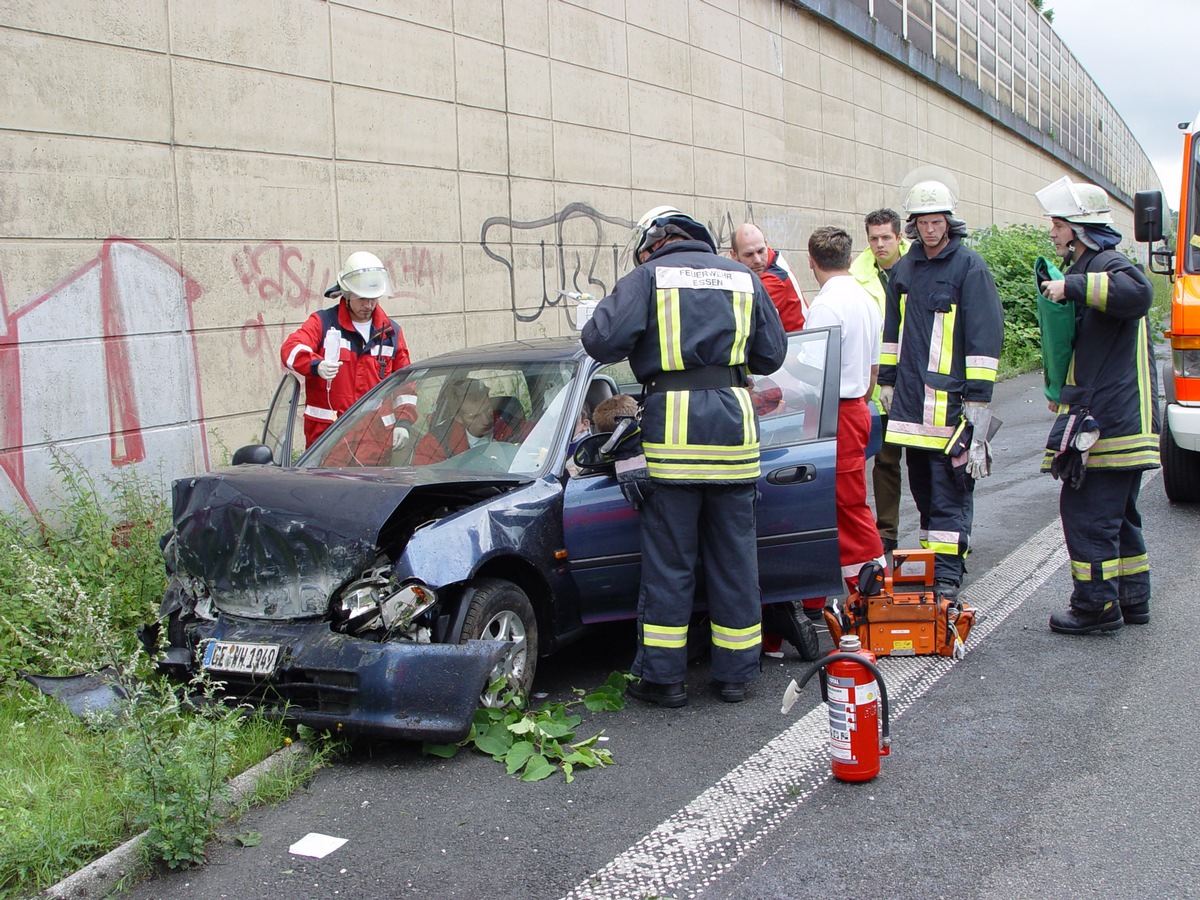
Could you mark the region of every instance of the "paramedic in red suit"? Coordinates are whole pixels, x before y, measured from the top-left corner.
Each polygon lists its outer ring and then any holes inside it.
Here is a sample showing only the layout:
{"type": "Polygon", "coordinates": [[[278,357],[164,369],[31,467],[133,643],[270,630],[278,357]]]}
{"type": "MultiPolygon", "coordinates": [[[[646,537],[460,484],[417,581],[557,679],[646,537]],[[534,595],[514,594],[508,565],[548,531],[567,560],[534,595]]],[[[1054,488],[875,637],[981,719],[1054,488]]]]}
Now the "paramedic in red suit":
{"type": "MultiPolygon", "coordinates": [[[[389,275],[379,258],[368,252],[360,251],[350,254],[335,283],[324,295],[339,300],[338,305],[315,312],[282,343],[281,356],[284,367],[300,377],[305,386],[304,431],[308,447],[353,403],[392,372],[410,365],[410,356],[401,328],[378,305],[380,298],[391,294],[389,275]],[[339,343],[337,362],[325,362],[325,339],[331,328],[335,329],[339,343]]],[[[394,407],[381,412],[383,424],[392,429],[393,449],[397,449],[409,440],[408,426],[416,419],[415,398],[400,393],[394,407]]]]}
{"type": "Polygon", "coordinates": [[[856,587],[858,573],[865,563],[874,561],[886,567],[883,547],[866,494],[866,448],[872,426],[867,402],[875,387],[881,343],[882,317],[876,302],[850,273],[852,240],[845,230],[829,226],[816,229],[809,238],[809,265],[821,288],[809,307],[806,328],[840,326],[841,361],[835,487],[839,551],[842,575],[851,591],[856,587]]]}
{"type": "Polygon", "coordinates": [[[780,315],[785,331],[792,332],[801,330],[804,325],[808,304],[795,276],[786,262],[776,251],[768,246],[762,231],[752,223],[744,223],[732,235],[730,256],[749,268],[759,277],[780,315]]]}

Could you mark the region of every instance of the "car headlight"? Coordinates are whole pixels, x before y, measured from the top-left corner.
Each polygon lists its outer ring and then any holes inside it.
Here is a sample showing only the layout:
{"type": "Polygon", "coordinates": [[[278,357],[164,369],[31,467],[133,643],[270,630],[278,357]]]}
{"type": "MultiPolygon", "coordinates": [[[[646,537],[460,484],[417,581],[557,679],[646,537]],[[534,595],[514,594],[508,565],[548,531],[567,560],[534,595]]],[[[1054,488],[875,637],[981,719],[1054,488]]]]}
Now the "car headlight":
{"type": "Polygon", "coordinates": [[[380,567],[368,571],[359,579],[349,585],[335,600],[333,606],[334,616],[349,633],[382,627],[389,632],[407,630],[413,621],[437,602],[436,593],[424,585],[412,583],[400,585],[392,578],[388,567],[380,567]]]}
{"type": "Polygon", "coordinates": [[[1175,349],[1172,353],[1172,357],[1174,373],[1177,377],[1192,378],[1200,378],[1200,349],[1175,349]]]}

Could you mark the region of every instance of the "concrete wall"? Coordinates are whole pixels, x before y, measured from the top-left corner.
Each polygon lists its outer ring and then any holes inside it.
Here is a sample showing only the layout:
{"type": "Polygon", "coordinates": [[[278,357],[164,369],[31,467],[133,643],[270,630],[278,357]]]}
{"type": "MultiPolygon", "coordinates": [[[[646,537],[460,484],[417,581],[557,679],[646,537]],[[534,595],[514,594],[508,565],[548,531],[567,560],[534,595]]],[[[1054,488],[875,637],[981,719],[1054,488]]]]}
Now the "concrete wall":
{"type": "MultiPolygon", "coordinates": [[[[1069,170],[1048,153],[813,12],[780,0],[254,0],[10,0],[0,8],[0,272],[0,508],[44,504],[55,487],[47,446],[53,441],[79,455],[97,478],[129,465],[165,480],[216,464],[253,437],[280,371],[281,340],[324,301],[321,295],[349,251],[368,248],[386,260],[399,293],[384,306],[402,325],[415,358],[471,344],[572,331],[557,289],[608,290],[617,276],[616,256],[632,220],[654,205],[671,202],[707,221],[722,242],[740,221],[754,219],[807,277],[801,248],[813,226],[835,222],[859,234],[862,214],[878,206],[901,204],[901,184],[918,170],[945,169],[956,176],[969,225],[1041,220],[1030,192],[1069,170]]],[[[1117,227],[1131,231],[1125,209],[1117,227]]]]}

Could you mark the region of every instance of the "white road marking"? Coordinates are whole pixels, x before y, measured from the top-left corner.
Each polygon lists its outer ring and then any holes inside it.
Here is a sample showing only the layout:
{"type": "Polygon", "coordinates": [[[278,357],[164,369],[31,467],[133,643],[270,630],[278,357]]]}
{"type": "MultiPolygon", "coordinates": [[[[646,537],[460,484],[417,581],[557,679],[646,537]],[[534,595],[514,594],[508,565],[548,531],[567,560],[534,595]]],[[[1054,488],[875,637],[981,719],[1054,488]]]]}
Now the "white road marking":
{"type": "MultiPolygon", "coordinates": [[[[746,853],[782,823],[829,778],[828,709],[820,704],[690,803],[573,890],[564,900],[625,900],[638,897],[692,898],[739,862],[746,853]]],[[[969,653],[1068,560],[1059,520],[1054,521],[1028,540],[961,596],[979,611],[966,648],[969,653]]],[[[954,661],[938,656],[883,659],[892,721],[951,669],[954,661]]]]}

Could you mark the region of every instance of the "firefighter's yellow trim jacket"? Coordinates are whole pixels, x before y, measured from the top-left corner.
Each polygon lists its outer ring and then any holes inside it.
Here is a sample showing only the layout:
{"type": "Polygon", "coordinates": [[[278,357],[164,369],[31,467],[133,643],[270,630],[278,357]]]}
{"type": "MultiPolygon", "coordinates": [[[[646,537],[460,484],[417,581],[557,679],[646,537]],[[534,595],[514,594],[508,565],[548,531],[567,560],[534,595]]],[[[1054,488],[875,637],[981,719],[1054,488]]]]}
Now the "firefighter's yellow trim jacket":
{"type": "Polygon", "coordinates": [[[1002,306],[993,279],[983,259],[954,235],[935,257],[929,259],[921,242],[915,240],[907,253],[890,269],[878,382],[895,387],[885,439],[890,443],[930,450],[944,450],[961,422],[964,401],[991,402],[1003,340],[1002,306]]]}
{"type": "MultiPolygon", "coordinates": [[[[657,374],[706,367],[722,367],[766,375],[782,366],[787,340],[777,310],[758,278],[739,262],[712,253],[704,242],[688,240],[665,244],[644,263],[618,281],[612,293],[600,302],[581,336],[586,352],[603,364],[628,358],[634,374],[644,385],[657,374]]],[[[716,389],[656,391],[645,397],[641,426],[648,471],[652,478],[675,483],[734,483],[755,481],[760,474],[757,418],[748,389],[733,386],[716,389]]]]}

